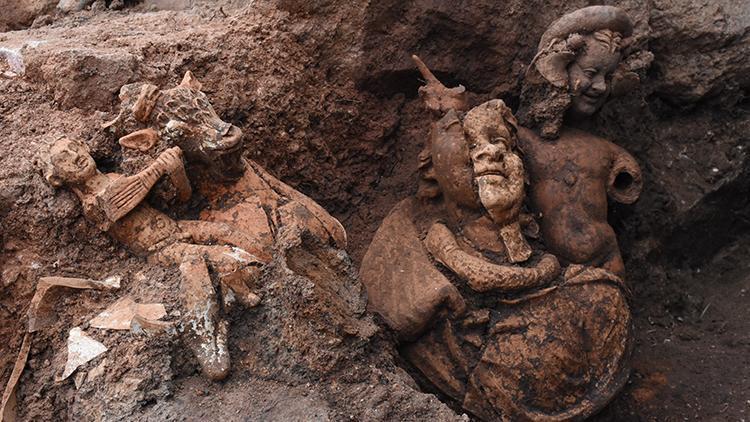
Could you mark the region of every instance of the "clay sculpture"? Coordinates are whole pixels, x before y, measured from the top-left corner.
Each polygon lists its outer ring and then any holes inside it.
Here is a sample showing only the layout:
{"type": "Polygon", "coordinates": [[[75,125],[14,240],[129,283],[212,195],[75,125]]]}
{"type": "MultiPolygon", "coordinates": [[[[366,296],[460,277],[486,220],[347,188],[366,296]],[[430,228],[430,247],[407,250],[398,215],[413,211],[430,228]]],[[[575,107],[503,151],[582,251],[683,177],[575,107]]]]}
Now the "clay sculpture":
{"type": "MultiPolygon", "coordinates": [[[[261,268],[262,262],[246,250],[254,247],[251,240],[219,223],[196,221],[176,221],[143,201],[156,182],[164,175],[184,174],[181,150],[178,146],[164,151],[146,169],[132,176],[100,173],[83,143],[62,138],[52,144],[46,157],[46,179],[54,186],[64,186],[72,190],[82,202],[84,217],[125,245],[133,252],[165,265],[178,265],[182,276],[181,286],[185,311],[183,326],[186,332],[185,340],[194,353],[204,373],[211,379],[217,380],[225,378],[231,365],[226,343],[227,325],[221,316],[218,302],[208,271],[208,267],[218,273],[224,298],[237,297],[245,306],[256,306],[261,299],[249,289],[261,268]]],[[[178,190],[187,191],[189,187],[181,186],[178,190]]],[[[186,178],[176,178],[186,183],[186,178]]]]}
{"type": "Polygon", "coordinates": [[[638,77],[632,71],[636,62],[641,66],[649,61],[638,54],[630,54],[628,47],[631,42],[632,25],[627,15],[620,9],[610,6],[590,6],[565,15],[550,26],[542,37],[537,55],[526,73],[519,116],[523,127],[518,132],[530,183],[529,196],[532,209],[540,215],[541,232],[549,251],[567,262],[605,268],[622,277],[624,267],[614,231],[607,221],[607,198],[627,205],[636,201],[642,189],[641,171],[635,159],[624,149],[604,139],[577,128],[585,124],[588,119],[601,108],[612,90],[627,91],[628,84],[638,77]]]}
{"type": "Polygon", "coordinates": [[[542,242],[523,233],[535,234],[533,218],[523,212],[525,170],[517,144],[519,128],[510,110],[499,100],[490,101],[466,111],[463,88],[445,88],[417,58],[416,62],[428,84],[419,93],[436,118],[424,150],[420,156],[420,188],[416,196],[401,201],[383,221],[365,255],[359,275],[368,290],[369,304],[399,336],[401,354],[417,369],[425,381],[483,420],[561,420],[585,418],[603,407],[624,384],[628,375],[630,317],[622,281],[605,269],[574,265],[562,271],[556,257],[546,252],[542,242]]]}
{"type": "Polygon", "coordinates": [[[223,317],[211,279],[211,272],[218,272],[220,296],[226,306],[235,299],[247,307],[256,306],[261,299],[251,290],[264,265],[272,260],[278,237],[310,234],[326,245],[342,248],[346,246],[346,234],[341,224],[312,200],[271,176],[255,163],[244,159],[242,132],[238,127],[222,120],[215,111],[192,73],[188,71],[178,86],[164,90],[147,83],[126,84],[120,91],[121,107],[117,117],[103,126],[105,130],[118,136],[123,156],[120,166],[124,174],[100,174],[83,144],[65,139],[57,140],[46,159],[49,183],[69,186],[83,202],[86,217],[136,253],[166,265],[178,265],[181,272],[186,338],[206,375],[213,380],[223,379],[229,373],[230,361],[226,341],[228,326],[223,317]],[[174,220],[150,204],[168,208],[191,199],[195,193],[206,206],[199,212],[200,220],[174,220]],[[190,174],[197,189],[193,190],[184,165],[190,166],[190,174]]]}
{"type": "MultiPolygon", "coordinates": [[[[243,158],[243,144],[242,131],[236,126],[221,120],[209,102],[196,78],[188,70],[179,86],[160,91],[154,84],[136,83],[123,86],[120,93],[121,105],[119,116],[105,126],[121,136],[118,141],[123,148],[123,168],[131,172],[140,171],[162,151],[178,146],[184,151],[185,159],[192,169],[190,173],[198,192],[209,203],[200,213],[201,220],[225,223],[233,230],[252,240],[254,247],[248,251],[264,261],[270,260],[275,239],[282,231],[289,235],[306,231],[314,235],[324,244],[329,244],[342,249],[346,247],[346,234],[340,223],[314,201],[270,175],[257,163],[243,158]]],[[[161,199],[168,201],[180,195],[163,188],[161,199]]]]}

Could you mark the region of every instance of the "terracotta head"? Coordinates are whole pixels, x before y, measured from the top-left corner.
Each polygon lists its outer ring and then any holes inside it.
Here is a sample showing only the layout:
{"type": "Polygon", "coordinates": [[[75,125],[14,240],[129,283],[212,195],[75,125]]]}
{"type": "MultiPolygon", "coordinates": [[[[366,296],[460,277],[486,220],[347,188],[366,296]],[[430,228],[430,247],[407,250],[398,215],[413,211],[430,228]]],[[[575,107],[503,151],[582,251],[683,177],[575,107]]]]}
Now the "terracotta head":
{"type": "Polygon", "coordinates": [[[556,138],[566,115],[573,118],[585,118],[594,114],[603,106],[611,92],[613,80],[630,80],[637,76],[622,65],[624,49],[631,43],[632,24],[625,12],[614,6],[590,6],[570,13],[553,22],[541,38],[537,54],[527,71],[522,92],[522,103],[519,115],[524,126],[537,130],[543,137],[556,138]]]}
{"type": "Polygon", "coordinates": [[[500,100],[492,100],[470,110],[464,118],[464,130],[471,160],[474,182],[476,184],[480,201],[496,223],[503,225],[516,220],[520,211],[524,197],[524,172],[522,160],[516,152],[516,121],[509,108],[500,100]]]}
{"type": "Polygon", "coordinates": [[[46,180],[53,186],[58,187],[65,185],[78,185],[84,183],[97,174],[97,167],[87,148],[83,143],[70,140],[66,138],[60,138],[51,145],[46,156],[43,159],[45,167],[44,171],[46,180]]]}
{"type": "Polygon", "coordinates": [[[492,100],[470,110],[464,117],[451,110],[437,123],[428,146],[422,156],[421,168],[423,181],[432,182],[420,192],[422,197],[436,197],[441,195],[446,202],[459,208],[479,210],[484,207],[493,217],[497,216],[502,221],[517,216],[523,200],[524,172],[522,162],[515,149],[517,123],[510,110],[501,100],[492,100]]]}
{"type": "Polygon", "coordinates": [[[119,140],[125,149],[145,151],[152,147],[156,142],[161,141],[163,148],[178,146],[182,149],[188,162],[204,164],[216,177],[232,180],[238,178],[244,173],[244,164],[241,158],[242,152],[242,131],[236,126],[222,120],[215,111],[204,93],[200,91],[201,85],[188,71],[179,86],[165,90],[160,90],[154,85],[143,83],[124,85],[120,91],[121,111],[117,119],[111,123],[121,132],[129,134],[139,130],[144,136],[125,136],[119,140]]]}
{"type": "Polygon", "coordinates": [[[611,90],[612,75],[619,65],[621,58],[621,37],[618,33],[605,29],[593,33],[583,37],[584,46],[582,52],[577,55],[575,60],[568,67],[568,85],[571,96],[571,105],[569,111],[578,116],[590,116],[600,109],[604,104],[611,90]]]}

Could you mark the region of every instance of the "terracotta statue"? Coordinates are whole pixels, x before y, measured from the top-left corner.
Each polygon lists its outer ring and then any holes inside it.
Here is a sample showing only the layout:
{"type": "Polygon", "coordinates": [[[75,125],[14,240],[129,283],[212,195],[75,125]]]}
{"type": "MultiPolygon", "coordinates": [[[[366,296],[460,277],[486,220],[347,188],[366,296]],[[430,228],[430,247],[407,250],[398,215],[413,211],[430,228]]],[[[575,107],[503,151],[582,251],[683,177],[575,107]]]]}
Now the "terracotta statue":
{"type": "Polygon", "coordinates": [[[251,291],[252,282],[258,275],[262,262],[248,250],[255,250],[254,240],[234,231],[224,224],[200,221],[177,221],[148,205],[144,200],[152,187],[163,176],[167,175],[178,184],[176,189],[189,197],[190,187],[186,178],[180,147],[165,150],[143,170],[132,176],[100,173],[84,144],[63,138],[53,143],[45,159],[47,180],[54,186],[65,186],[72,190],[82,202],[85,217],[137,254],[166,265],[178,265],[182,276],[181,286],[184,306],[184,326],[186,342],[193,351],[205,375],[214,380],[225,379],[230,367],[230,360],[227,348],[227,324],[221,317],[216,295],[208,272],[209,268],[218,273],[222,295],[225,300],[234,297],[247,306],[256,306],[261,299],[251,291]]]}
{"type": "MultiPolygon", "coordinates": [[[[239,128],[220,119],[201,90],[201,84],[188,71],[180,84],[172,89],[160,90],[152,84],[138,83],[123,86],[120,93],[121,109],[117,118],[105,125],[121,136],[119,142],[123,148],[123,168],[131,172],[140,171],[162,151],[178,145],[184,152],[185,158],[192,169],[190,173],[198,192],[209,203],[201,211],[199,219],[224,223],[253,241],[255,247],[250,252],[266,262],[271,259],[274,241],[282,230],[289,235],[306,231],[311,233],[325,244],[330,244],[343,249],[346,245],[346,234],[341,224],[314,201],[273,177],[252,160],[244,160],[242,132],[239,128]]],[[[160,190],[162,200],[169,201],[180,195],[166,188],[160,190]]]]}
{"type": "Polygon", "coordinates": [[[382,222],[363,260],[360,274],[368,292],[369,304],[401,338],[401,354],[420,372],[426,382],[460,404],[466,410],[485,420],[561,420],[585,418],[602,408],[627,380],[630,318],[621,279],[603,269],[574,265],[562,272],[556,257],[545,252],[543,239],[537,239],[534,220],[523,211],[525,170],[518,145],[518,128],[512,112],[499,100],[489,101],[467,111],[463,87],[447,89],[415,58],[427,84],[419,93],[436,118],[420,160],[421,179],[418,194],[399,203],[382,222]]]}
{"type": "Polygon", "coordinates": [[[636,201],[642,189],[641,171],[636,161],[627,151],[608,141],[578,128],[584,126],[588,118],[600,109],[613,89],[622,92],[638,77],[631,70],[649,63],[649,55],[628,54],[632,25],[626,14],[620,9],[610,6],[592,6],[569,13],[553,23],[542,36],[538,52],[526,74],[519,114],[522,127],[519,131],[520,145],[524,153],[524,163],[529,174],[531,207],[540,215],[541,234],[549,251],[567,262],[604,268],[622,277],[624,268],[614,231],[607,222],[607,198],[626,204],[636,201]]]}

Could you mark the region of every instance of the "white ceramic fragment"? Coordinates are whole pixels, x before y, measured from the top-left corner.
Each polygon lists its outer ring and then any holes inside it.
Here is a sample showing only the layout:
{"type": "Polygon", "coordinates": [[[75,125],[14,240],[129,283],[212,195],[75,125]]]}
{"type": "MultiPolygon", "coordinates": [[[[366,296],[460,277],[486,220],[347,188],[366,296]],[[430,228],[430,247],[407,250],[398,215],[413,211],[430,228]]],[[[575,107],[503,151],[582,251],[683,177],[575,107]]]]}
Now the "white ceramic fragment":
{"type": "Polygon", "coordinates": [[[68,355],[66,364],[62,375],[59,380],[63,380],[70,376],[75,370],[108,350],[106,346],[83,333],[80,327],[76,327],[70,330],[68,340],[68,355]]]}

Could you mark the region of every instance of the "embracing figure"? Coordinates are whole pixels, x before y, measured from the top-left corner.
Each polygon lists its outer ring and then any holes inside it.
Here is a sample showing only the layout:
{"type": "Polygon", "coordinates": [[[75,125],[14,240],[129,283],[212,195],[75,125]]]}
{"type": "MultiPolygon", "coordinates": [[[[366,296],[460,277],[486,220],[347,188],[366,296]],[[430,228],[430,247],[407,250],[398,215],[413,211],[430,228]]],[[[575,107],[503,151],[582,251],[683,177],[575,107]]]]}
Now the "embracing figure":
{"type": "Polygon", "coordinates": [[[623,49],[632,30],[628,17],[618,8],[598,6],[578,10],[553,23],[543,37],[538,54],[526,77],[520,125],[500,99],[468,109],[463,87],[445,88],[417,58],[417,64],[427,83],[419,92],[435,119],[419,163],[421,180],[418,194],[399,203],[382,222],[363,260],[360,275],[368,291],[369,304],[400,337],[400,354],[421,373],[422,381],[437,389],[483,420],[566,420],[586,418],[602,409],[627,382],[631,347],[631,316],[627,300],[627,289],[621,278],[624,269],[614,232],[607,222],[607,197],[627,204],[636,200],[641,190],[640,167],[628,153],[610,142],[567,125],[577,125],[599,109],[608,96],[612,79],[631,82],[633,76],[622,68],[623,49]]]}

